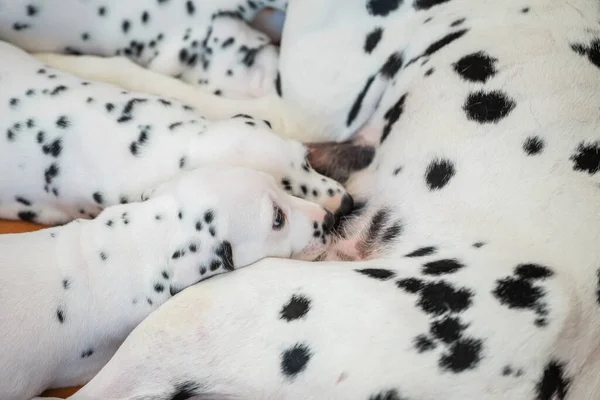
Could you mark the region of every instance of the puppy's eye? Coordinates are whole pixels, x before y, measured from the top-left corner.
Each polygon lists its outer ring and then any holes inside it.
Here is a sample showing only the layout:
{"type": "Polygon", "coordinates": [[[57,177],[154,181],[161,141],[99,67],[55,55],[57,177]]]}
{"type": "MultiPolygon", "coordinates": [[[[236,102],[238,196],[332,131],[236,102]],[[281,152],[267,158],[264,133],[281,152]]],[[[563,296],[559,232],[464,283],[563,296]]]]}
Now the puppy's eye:
{"type": "Polygon", "coordinates": [[[274,206],[274,214],[273,218],[272,227],[275,230],[281,230],[285,225],[286,219],[285,215],[283,211],[280,207],[276,206],[274,206]]]}

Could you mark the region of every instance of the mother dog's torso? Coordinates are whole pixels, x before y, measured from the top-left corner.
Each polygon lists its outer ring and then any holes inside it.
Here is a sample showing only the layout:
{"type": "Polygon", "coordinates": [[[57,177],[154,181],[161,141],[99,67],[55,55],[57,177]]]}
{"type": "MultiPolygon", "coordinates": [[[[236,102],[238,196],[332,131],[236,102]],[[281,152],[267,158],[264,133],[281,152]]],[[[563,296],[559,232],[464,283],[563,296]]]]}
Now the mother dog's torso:
{"type": "MultiPolygon", "coordinates": [[[[227,389],[255,387],[302,399],[319,392],[324,398],[356,398],[380,388],[384,400],[385,387],[397,387],[415,399],[503,398],[505,393],[514,398],[563,399],[569,388],[572,400],[597,398],[600,390],[593,376],[600,366],[598,351],[598,278],[600,263],[600,130],[597,123],[600,104],[600,5],[594,1],[519,1],[474,3],[461,0],[440,1],[360,0],[323,2],[308,0],[289,4],[276,85],[293,120],[301,121],[305,131],[324,132],[330,140],[344,140],[357,131],[368,141],[382,143],[371,166],[350,180],[351,193],[368,204],[356,223],[362,233],[338,242],[336,249],[348,254],[364,243],[393,242],[385,258],[359,265],[366,270],[356,274],[354,264],[331,265],[329,269],[305,266],[290,271],[273,261],[227,278],[215,280],[195,289],[226,299],[201,317],[219,327],[208,333],[206,355],[218,359],[219,366],[243,365],[254,352],[230,354],[231,337],[239,338],[239,324],[254,321],[243,338],[270,335],[271,342],[291,344],[295,333],[255,322],[259,315],[243,314],[234,305],[244,303],[244,312],[278,306],[286,293],[302,286],[322,308],[318,324],[304,326],[298,336],[311,344],[311,358],[302,381],[288,387],[268,375],[235,374],[227,389]],[[328,382],[337,361],[348,366],[353,355],[360,358],[344,387],[328,382]],[[348,320],[369,316],[366,330],[351,330],[340,344],[336,339],[348,320]],[[237,279],[253,289],[253,294],[235,293],[227,286],[237,279]],[[278,291],[273,295],[269,279],[277,277],[278,291]],[[330,293],[329,285],[318,282],[335,282],[340,292],[330,293]],[[390,307],[389,313],[372,314],[375,307],[390,307]],[[353,343],[364,343],[365,349],[352,348],[353,343]],[[216,313],[227,310],[227,319],[216,313]]],[[[199,359],[194,371],[209,382],[215,376],[231,377],[199,359]]]]}

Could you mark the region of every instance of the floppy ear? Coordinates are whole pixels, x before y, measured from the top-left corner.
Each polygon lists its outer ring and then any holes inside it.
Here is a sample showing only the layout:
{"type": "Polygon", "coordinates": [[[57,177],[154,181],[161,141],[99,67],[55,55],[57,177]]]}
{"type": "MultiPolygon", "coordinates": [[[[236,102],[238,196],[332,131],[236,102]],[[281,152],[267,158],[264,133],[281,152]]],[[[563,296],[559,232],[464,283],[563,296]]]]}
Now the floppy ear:
{"type": "Polygon", "coordinates": [[[168,263],[171,274],[171,280],[170,291],[172,296],[186,288],[203,280],[222,273],[233,271],[235,267],[233,260],[233,250],[229,241],[219,241],[214,238],[207,235],[188,235],[186,236],[182,234],[179,240],[175,242],[180,244],[174,247],[168,263]]]}
{"type": "Polygon", "coordinates": [[[375,147],[345,142],[340,143],[332,142],[324,142],[322,143],[307,143],[307,157],[310,164],[318,173],[329,177],[341,183],[345,183],[352,173],[363,169],[369,166],[373,159],[375,154],[375,147]]]}

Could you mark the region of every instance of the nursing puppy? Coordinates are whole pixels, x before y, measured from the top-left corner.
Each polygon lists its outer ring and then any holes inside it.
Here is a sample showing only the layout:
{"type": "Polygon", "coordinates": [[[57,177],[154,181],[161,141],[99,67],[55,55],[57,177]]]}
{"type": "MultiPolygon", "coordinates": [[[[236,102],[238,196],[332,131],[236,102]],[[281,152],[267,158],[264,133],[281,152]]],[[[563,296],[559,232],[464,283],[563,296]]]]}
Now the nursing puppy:
{"type": "Polygon", "coordinates": [[[207,165],[220,164],[248,167],[268,173],[289,193],[321,205],[336,214],[346,214],[352,207],[352,199],[338,182],[317,173],[306,160],[307,150],[300,142],[281,138],[271,131],[268,121],[256,120],[244,115],[226,120],[213,122],[205,119],[201,111],[177,101],[147,94],[129,92],[109,84],[86,81],[48,67],[23,51],[0,41],[0,131],[2,142],[0,152],[0,218],[27,220],[49,225],[63,224],[76,218],[94,218],[104,207],[139,200],[145,190],[170,179],[182,170],[189,170],[207,165]]]}
{"type": "Polygon", "coordinates": [[[48,388],[85,384],[106,364],[129,333],[149,314],[182,289],[208,277],[249,265],[265,257],[311,258],[325,246],[327,233],[333,225],[333,215],[316,204],[286,194],[269,175],[244,168],[230,167],[208,167],[183,174],[179,177],[148,192],[146,202],[108,207],[93,220],[76,220],[66,225],[29,233],[0,236],[0,299],[0,399],[28,399],[48,388]]]}

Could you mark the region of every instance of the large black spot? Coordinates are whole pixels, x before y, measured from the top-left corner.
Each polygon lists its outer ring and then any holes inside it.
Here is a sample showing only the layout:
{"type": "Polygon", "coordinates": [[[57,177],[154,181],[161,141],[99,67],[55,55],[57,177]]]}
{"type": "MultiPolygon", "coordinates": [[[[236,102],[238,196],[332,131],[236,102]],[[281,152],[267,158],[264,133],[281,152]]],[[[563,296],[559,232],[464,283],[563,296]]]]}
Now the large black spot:
{"type": "Polygon", "coordinates": [[[419,291],[420,295],[417,305],[427,313],[434,315],[441,315],[448,312],[462,312],[471,306],[472,302],[473,292],[465,288],[457,288],[448,282],[442,281],[425,283],[419,291]]]}
{"type": "Polygon", "coordinates": [[[443,159],[434,159],[428,166],[426,171],[425,176],[426,183],[430,190],[437,190],[441,189],[448,184],[448,183],[455,174],[456,173],[454,165],[451,161],[443,159]]]}
{"type": "Polygon", "coordinates": [[[440,275],[453,273],[459,270],[465,266],[456,259],[443,259],[430,262],[424,264],[422,272],[427,275],[440,275]]]}
{"type": "Polygon", "coordinates": [[[577,152],[570,157],[570,160],[574,162],[573,170],[586,172],[592,175],[600,171],[600,142],[596,141],[597,142],[589,143],[581,142],[578,147],[577,152]]]}
{"type": "Polygon", "coordinates": [[[281,368],[283,375],[290,377],[294,377],[305,369],[312,355],[308,346],[302,343],[298,343],[286,350],[281,355],[281,368]]]}
{"type": "Polygon", "coordinates": [[[543,296],[544,292],[540,287],[536,286],[528,280],[509,277],[497,280],[497,285],[493,292],[494,296],[499,299],[500,302],[510,308],[525,309],[534,309],[537,303],[543,296]]]}
{"type": "Polygon", "coordinates": [[[383,31],[381,27],[377,27],[372,31],[368,34],[367,34],[364,46],[364,50],[367,54],[371,54],[372,52],[376,47],[380,41],[382,37],[383,33],[383,31]]]}
{"type": "Polygon", "coordinates": [[[168,399],[171,400],[186,400],[190,398],[199,394],[199,390],[200,386],[197,384],[189,381],[181,383],[175,385],[173,392],[168,399]]]}
{"type": "Polygon", "coordinates": [[[414,4],[414,8],[417,10],[427,10],[437,5],[445,3],[450,0],[415,0],[414,4]]]}
{"type": "Polygon", "coordinates": [[[431,334],[439,339],[443,342],[447,343],[451,343],[457,341],[462,335],[462,334],[467,327],[467,325],[462,323],[459,318],[455,317],[451,317],[447,316],[439,320],[434,321],[431,325],[431,334]]]}
{"type": "Polygon", "coordinates": [[[381,237],[381,241],[383,245],[386,245],[394,242],[401,235],[403,228],[401,222],[397,221],[392,225],[387,228],[386,228],[381,237]]]}
{"type": "Polygon", "coordinates": [[[563,400],[566,398],[571,381],[565,374],[563,364],[555,360],[551,360],[546,366],[542,376],[536,387],[536,400],[563,400]]]}
{"type": "Polygon", "coordinates": [[[355,271],[365,275],[372,278],[380,280],[388,280],[394,277],[395,276],[395,272],[387,269],[377,268],[367,268],[365,269],[359,269],[355,270],[355,271]]]}
{"type": "Polygon", "coordinates": [[[386,16],[397,9],[398,9],[403,0],[369,0],[367,4],[367,9],[369,13],[374,16],[381,16],[385,17],[386,16]]]}
{"type": "Polygon", "coordinates": [[[406,278],[404,279],[398,280],[396,283],[397,287],[402,289],[409,293],[413,293],[411,294],[417,293],[422,290],[425,285],[423,281],[416,278],[406,278]]]}
{"type": "Polygon", "coordinates": [[[527,138],[523,144],[523,149],[527,155],[536,155],[542,152],[542,151],[544,147],[544,140],[537,136],[532,136],[527,138]]]}
{"type": "Polygon", "coordinates": [[[497,59],[494,58],[481,51],[480,52],[469,54],[463,57],[453,64],[454,70],[463,78],[467,81],[485,83],[490,78],[494,76],[497,72],[495,66],[497,59]]]}
{"type": "Polygon", "coordinates": [[[496,123],[507,116],[514,109],[516,105],[515,101],[510,98],[503,92],[496,90],[488,92],[481,90],[469,94],[463,108],[466,113],[468,119],[480,123],[496,123]]]}
{"type": "Polygon", "coordinates": [[[570,47],[577,53],[583,56],[587,56],[588,60],[597,67],[600,68],[600,38],[595,39],[587,46],[579,44],[574,44],[570,47]]]}
{"type": "Polygon", "coordinates": [[[434,254],[437,250],[436,248],[437,247],[430,246],[426,247],[420,248],[406,255],[405,257],[421,257],[430,255],[434,254]]]}
{"type": "Polygon", "coordinates": [[[407,94],[403,94],[399,99],[393,106],[388,109],[384,115],[386,122],[385,126],[384,126],[380,142],[383,143],[389,135],[391,131],[393,126],[398,120],[402,114],[404,110],[404,106],[407,94]]]}
{"type": "Polygon", "coordinates": [[[289,302],[285,304],[280,312],[280,318],[288,322],[299,319],[303,318],[308,312],[310,308],[311,302],[306,296],[300,295],[293,295],[289,302]]]}
{"type": "Polygon", "coordinates": [[[462,338],[453,342],[449,347],[447,351],[443,353],[439,361],[440,368],[456,373],[462,372],[466,370],[473,369],[478,364],[481,359],[481,354],[483,346],[481,340],[470,338],[462,338]]]}

